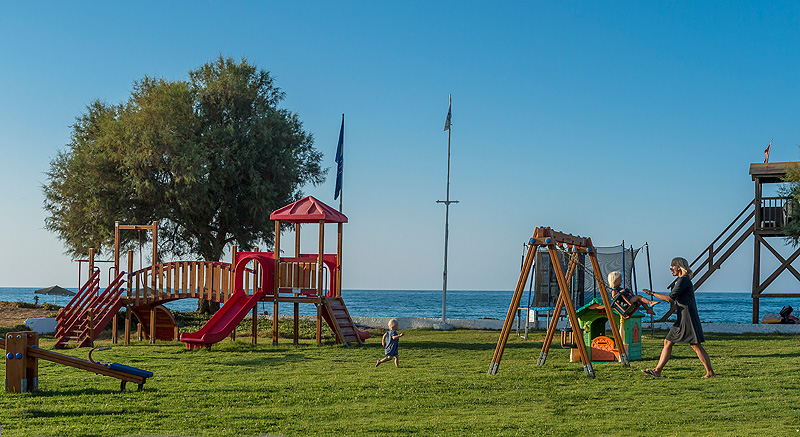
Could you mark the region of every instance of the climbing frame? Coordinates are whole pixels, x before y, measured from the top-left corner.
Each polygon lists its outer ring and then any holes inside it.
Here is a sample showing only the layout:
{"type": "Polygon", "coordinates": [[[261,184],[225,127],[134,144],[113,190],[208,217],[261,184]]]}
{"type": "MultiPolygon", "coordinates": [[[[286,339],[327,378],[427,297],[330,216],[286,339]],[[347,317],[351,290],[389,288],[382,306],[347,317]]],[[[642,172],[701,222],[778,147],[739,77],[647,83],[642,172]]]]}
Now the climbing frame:
{"type": "MultiPolygon", "coordinates": [[[[546,247],[549,253],[553,268],[559,287],[559,296],[553,313],[558,316],[565,307],[572,329],[579,329],[580,325],[578,321],[574,304],[572,300],[569,280],[577,268],[582,266],[578,259],[578,254],[582,253],[588,255],[594,272],[601,272],[595,250],[589,237],[575,236],[552,230],[548,227],[538,227],[528,243],[528,249],[509,309],[487,374],[493,375],[498,372],[500,361],[512,327],[516,312],[533,265],[538,247],[546,247]],[[568,263],[565,273],[557,255],[559,251],[563,252],[568,263]]],[[[615,345],[623,345],[615,319],[612,313],[612,306],[604,280],[595,276],[597,284],[614,338],[615,345]]],[[[594,378],[594,372],[587,351],[583,336],[577,331],[574,336],[580,358],[587,376],[594,378]]],[[[538,361],[538,365],[544,365],[552,341],[557,327],[558,317],[552,317],[538,361]]],[[[629,366],[627,355],[623,347],[617,346],[620,359],[624,366],[629,366]]]]}

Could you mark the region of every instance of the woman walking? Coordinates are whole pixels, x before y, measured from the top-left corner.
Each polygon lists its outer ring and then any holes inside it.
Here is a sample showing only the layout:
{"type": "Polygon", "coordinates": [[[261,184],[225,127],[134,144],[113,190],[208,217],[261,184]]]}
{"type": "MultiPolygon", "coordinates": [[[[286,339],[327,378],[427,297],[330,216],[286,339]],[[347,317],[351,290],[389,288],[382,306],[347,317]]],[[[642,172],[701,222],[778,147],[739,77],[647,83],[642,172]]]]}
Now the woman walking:
{"type": "Polygon", "coordinates": [[[675,343],[688,344],[693,348],[704,367],[706,371],[704,378],[715,377],[709,356],[703,347],[701,343],[705,341],[701,324],[698,314],[691,277],[692,273],[686,259],[679,257],[672,260],[670,267],[672,275],[677,277],[669,295],[654,292],[643,288],[644,293],[667,302],[675,302],[678,308],[677,320],[671,328],[664,341],[664,345],[657,366],[652,369],[644,369],[643,372],[653,377],[660,377],[664,367],[671,357],[672,349],[675,343]]]}

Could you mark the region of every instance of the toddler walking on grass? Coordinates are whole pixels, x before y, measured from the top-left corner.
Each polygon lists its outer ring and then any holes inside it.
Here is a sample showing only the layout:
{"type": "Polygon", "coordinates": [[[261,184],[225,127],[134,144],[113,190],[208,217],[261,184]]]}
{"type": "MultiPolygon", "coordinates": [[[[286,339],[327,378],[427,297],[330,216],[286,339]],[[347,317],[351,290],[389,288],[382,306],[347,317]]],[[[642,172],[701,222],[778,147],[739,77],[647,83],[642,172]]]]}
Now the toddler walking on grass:
{"type": "Polygon", "coordinates": [[[391,319],[388,323],[389,330],[383,335],[381,343],[385,348],[385,353],[386,357],[377,361],[374,367],[378,367],[382,363],[394,359],[394,363],[396,367],[399,367],[398,352],[398,348],[399,338],[405,334],[397,332],[398,322],[396,319],[391,319]]]}

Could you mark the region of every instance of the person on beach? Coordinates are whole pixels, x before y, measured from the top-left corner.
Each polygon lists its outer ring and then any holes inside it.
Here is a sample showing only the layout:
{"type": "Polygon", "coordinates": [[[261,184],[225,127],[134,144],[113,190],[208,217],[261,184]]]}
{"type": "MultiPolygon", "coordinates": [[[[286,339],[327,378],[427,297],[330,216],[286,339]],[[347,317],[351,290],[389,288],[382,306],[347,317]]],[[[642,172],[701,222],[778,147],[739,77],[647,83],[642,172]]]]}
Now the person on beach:
{"type": "MultiPolygon", "coordinates": [[[[645,311],[649,314],[655,315],[655,313],[652,309],[652,307],[660,302],[651,300],[639,295],[635,295],[628,289],[622,288],[622,274],[618,271],[613,271],[608,274],[608,282],[611,288],[612,294],[611,296],[612,300],[617,298],[621,294],[624,299],[636,308],[644,306],[645,311]]],[[[634,308],[631,312],[636,310],[634,308]]]]}
{"type": "Polygon", "coordinates": [[[375,367],[378,367],[382,363],[394,359],[394,365],[399,368],[398,349],[399,338],[405,334],[397,332],[398,322],[396,319],[391,319],[388,323],[389,330],[382,337],[381,343],[385,348],[385,357],[376,361],[375,367]]]}
{"type": "Polygon", "coordinates": [[[672,260],[670,267],[672,275],[677,277],[669,295],[654,292],[643,288],[644,293],[667,302],[675,302],[678,308],[677,320],[668,333],[664,341],[664,345],[657,366],[652,369],[644,369],[643,372],[653,377],[660,377],[664,367],[671,357],[672,349],[675,343],[688,344],[692,347],[706,370],[705,378],[716,377],[711,364],[710,358],[701,343],[705,341],[703,332],[697,309],[693,285],[691,281],[692,273],[686,259],[677,257],[672,260]]]}

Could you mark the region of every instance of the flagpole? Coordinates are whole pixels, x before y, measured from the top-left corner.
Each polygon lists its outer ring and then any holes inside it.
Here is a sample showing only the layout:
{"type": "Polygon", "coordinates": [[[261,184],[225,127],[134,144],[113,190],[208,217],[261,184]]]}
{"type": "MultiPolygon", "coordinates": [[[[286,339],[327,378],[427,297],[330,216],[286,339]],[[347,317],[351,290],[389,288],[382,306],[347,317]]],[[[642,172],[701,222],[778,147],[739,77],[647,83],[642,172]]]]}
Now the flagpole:
{"type": "MultiPolygon", "coordinates": [[[[341,140],[342,144],[341,149],[342,160],[343,160],[344,150],[344,128],[343,130],[344,123],[344,119],[345,115],[343,112],[342,117],[342,131],[341,140]]],[[[342,205],[343,191],[340,187],[339,196],[339,211],[341,214],[343,210],[342,205]]]]}
{"type": "Polygon", "coordinates": [[[442,323],[438,326],[434,328],[443,329],[449,329],[453,327],[446,322],[446,294],[447,290],[448,256],[449,234],[449,207],[451,203],[458,203],[458,201],[450,201],[450,167],[451,145],[451,118],[452,96],[450,93],[449,98],[449,109],[445,128],[448,132],[447,170],[446,201],[437,201],[437,203],[444,203],[446,207],[445,234],[444,257],[443,280],[442,305],[442,323]]]}

